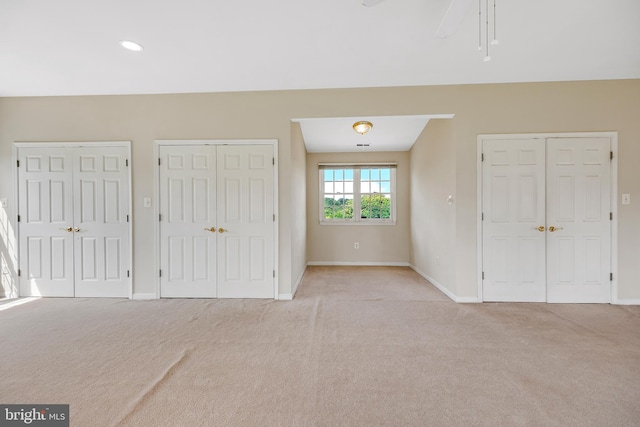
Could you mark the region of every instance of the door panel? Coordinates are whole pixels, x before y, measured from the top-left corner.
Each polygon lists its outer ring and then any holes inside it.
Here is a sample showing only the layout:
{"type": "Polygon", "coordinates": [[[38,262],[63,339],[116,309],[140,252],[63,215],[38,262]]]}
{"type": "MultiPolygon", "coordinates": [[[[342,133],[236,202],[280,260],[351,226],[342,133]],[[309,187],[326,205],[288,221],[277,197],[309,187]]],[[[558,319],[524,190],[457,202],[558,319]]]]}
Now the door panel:
{"type": "Polygon", "coordinates": [[[74,223],[75,253],[75,291],[77,297],[128,297],[130,292],[129,278],[127,276],[129,253],[129,226],[127,221],[129,198],[128,170],[126,166],[127,152],[126,147],[82,147],[74,148],[74,183],[78,191],[74,191],[75,219],[74,223]]]}
{"type": "Polygon", "coordinates": [[[20,279],[20,296],[51,296],[70,297],[74,296],[73,260],[73,233],[65,230],[73,225],[73,194],[72,187],[71,154],[67,149],[55,148],[25,148],[18,149],[18,159],[21,165],[18,169],[20,223],[19,221],[21,273],[20,279]]]}
{"type": "Polygon", "coordinates": [[[532,139],[530,140],[505,140],[483,141],[483,151],[485,158],[483,166],[483,251],[484,263],[483,301],[545,301],[545,232],[537,230],[539,226],[544,226],[545,174],[544,170],[545,152],[544,140],[532,139]]]}
{"type": "Polygon", "coordinates": [[[547,232],[548,246],[548,302],[581,302],[585,303],[610,302],[611,298],[610,278],[611,266],[611,187],[610,138],[553,138],[548,140],[547,179],[548,183],[547,220],[548,225],[558,230],[547,232]]]}
{"type": "Polygon", "coordinates": [[[273,147],[268,145],[255,146],[218,146],[218,226],[226,230],[218,235],[219,260],[218,283],[218,296],[229,298],[274,298],[274,242],[273,163],[273,147]]]}
{"type": "Polygon", "coordinates": [[[216,201],[215,197],[216,181],[216,161],[215,146],[161,146],[160,151],[160,211],[162,219],[160,223],[161,257],[161,297],[189,297],[193,298],[216,297],[216,233],[207,230],[216,226],[216,201]]]}

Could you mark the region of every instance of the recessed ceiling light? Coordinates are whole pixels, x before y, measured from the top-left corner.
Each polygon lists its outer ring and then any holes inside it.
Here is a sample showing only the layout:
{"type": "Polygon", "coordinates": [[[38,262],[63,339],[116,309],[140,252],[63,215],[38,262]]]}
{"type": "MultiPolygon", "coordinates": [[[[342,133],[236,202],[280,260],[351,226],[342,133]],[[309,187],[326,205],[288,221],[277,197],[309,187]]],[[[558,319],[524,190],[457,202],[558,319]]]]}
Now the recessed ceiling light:
{"type": "Polygon", "coordinates": [[[142,51],[143,49],[142,45],[139,44],[135,42],[126,40],[121,40],[123,41],[120,41],[121,46],[129,50],[134,51],[142,51]]]}

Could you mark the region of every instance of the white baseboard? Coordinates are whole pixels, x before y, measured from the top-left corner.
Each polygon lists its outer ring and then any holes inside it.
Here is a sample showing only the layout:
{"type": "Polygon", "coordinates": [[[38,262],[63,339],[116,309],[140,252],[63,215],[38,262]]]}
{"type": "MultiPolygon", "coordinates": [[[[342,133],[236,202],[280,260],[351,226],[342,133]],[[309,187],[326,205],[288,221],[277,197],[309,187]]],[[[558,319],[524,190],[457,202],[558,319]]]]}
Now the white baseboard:
{"type": "MultiPolygon", "coordinates": [[[[306,264],[303,270],[295,282],[292,287],[292,291],[291,296],[290,298],[280,298],[279,296],[279,299],[293,299],[298,289],[298,288],[302,281],[307,269],[307,264],[306,264]]],[[[288,294],[281,294],[284,295],[290,295],[288,294]]]]}
{"type": "Polygon", "coordinates": [[[410,267],[410,264],[407,262],[335,262],[331,261],[329,262],[315,261],[311,261],[306,264],[309,266],[391,266],[406,267],[410,267]]]}
{"type": "Polygon", "coordinates": [[[293,300],[293,294],[289,293],[282,293],[278,295],[278,300],[293,300]]]}
{"type": "Polygon", "coordinates": [[[433,278],[427,274],[415,267],[415,265],[411,264],[410,267],[417,273],[424,278],[453,301],[457,303],[477,303],[479,302],[477,297],[458,297],[452,292],[433,278]]]}
{"type": "Polygon", "coordinates": [[[135,300],[150,300],[157,299],[157,297],[155,293],[134,293],[132,299],[135,300]]]}
{"type": "Polygon", "coordinates": [[[616,302],[615,302],[612,304],[619,305],[640,305],[640,299],[622,299],[618,298],[616,302]]]}

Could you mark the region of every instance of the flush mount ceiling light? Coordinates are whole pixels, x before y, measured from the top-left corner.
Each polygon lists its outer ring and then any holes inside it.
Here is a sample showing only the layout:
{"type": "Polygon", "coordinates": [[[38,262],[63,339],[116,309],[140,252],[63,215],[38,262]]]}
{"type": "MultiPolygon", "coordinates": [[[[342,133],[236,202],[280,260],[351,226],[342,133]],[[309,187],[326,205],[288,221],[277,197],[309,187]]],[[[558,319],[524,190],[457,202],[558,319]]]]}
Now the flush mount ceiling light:
{"type": "Polygon", "coordinates": [[[133,51],[142,51],[143,49],[142,45],[139,44],[135,42],[127,40],[123,40],[119,42],[123,48],[133,51]]]}
{"type": "Polygon", "coordinates": [[[362,135],[363,135],[370,131],[373,126],[372,122],[366,121],[359,121],[355,123],[354,123],[352,127],[358,133],[362,135]]]}

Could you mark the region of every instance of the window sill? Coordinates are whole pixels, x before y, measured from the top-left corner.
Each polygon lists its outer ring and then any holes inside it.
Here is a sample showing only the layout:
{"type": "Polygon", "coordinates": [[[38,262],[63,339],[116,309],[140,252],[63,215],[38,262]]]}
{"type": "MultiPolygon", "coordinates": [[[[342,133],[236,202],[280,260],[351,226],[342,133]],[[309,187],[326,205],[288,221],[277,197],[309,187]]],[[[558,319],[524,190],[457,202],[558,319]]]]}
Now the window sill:
{"type": "Polygon", "coordinates": [[[370,221],[372,222],[364,221],[321,221],[318,223],[322,226],[395,226],[397,221],[382,221],[376,222],[370,221]]]}

